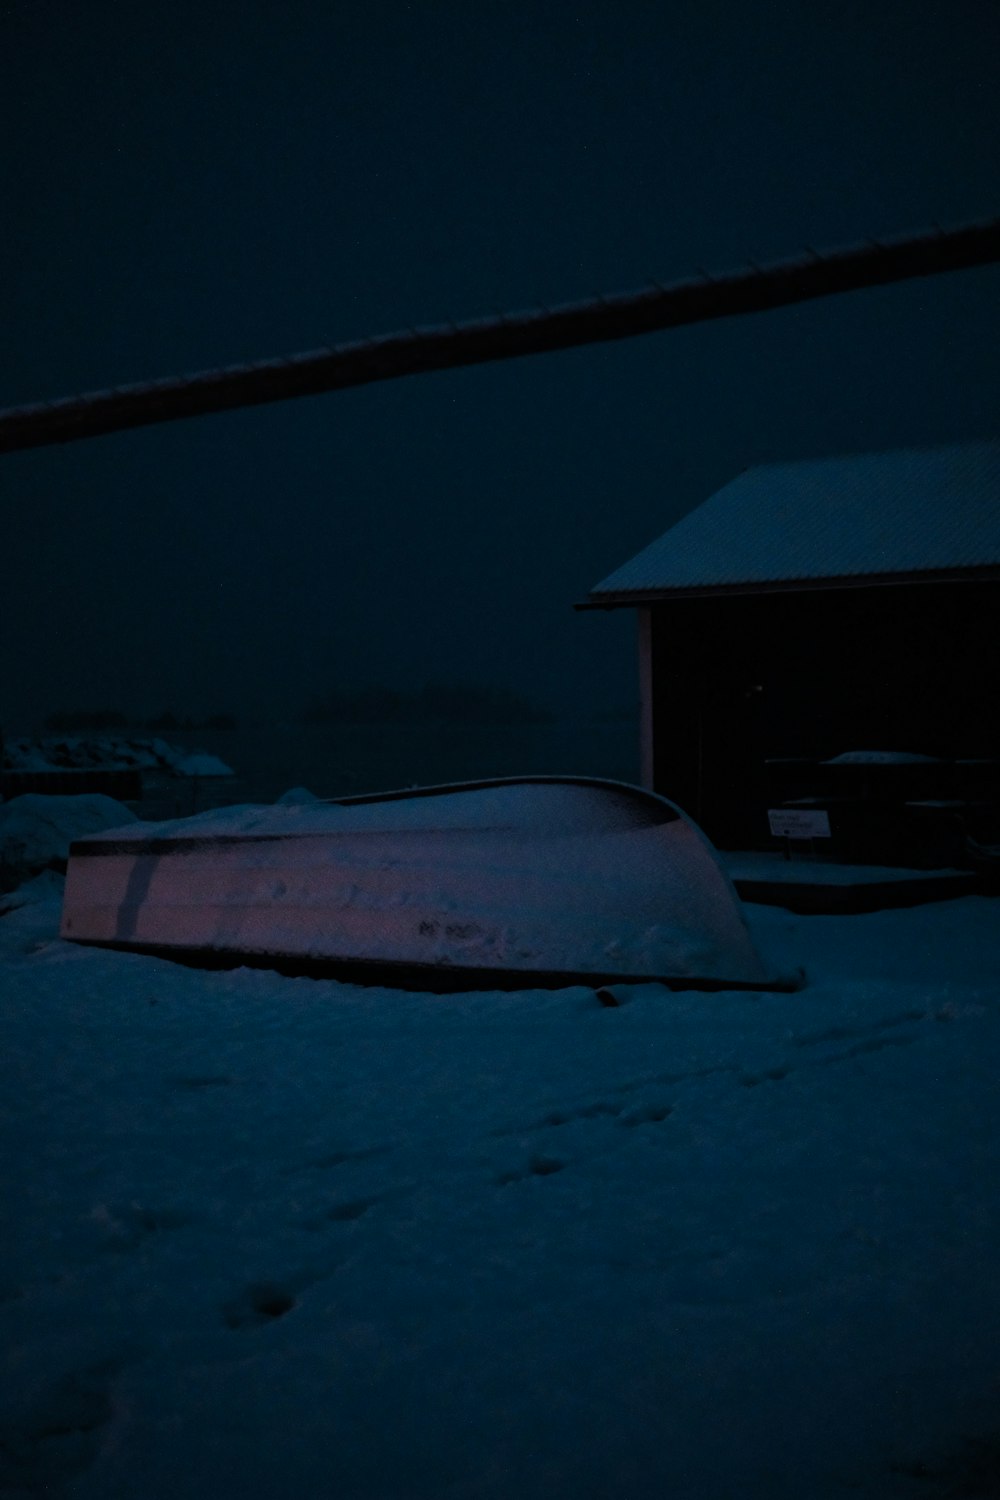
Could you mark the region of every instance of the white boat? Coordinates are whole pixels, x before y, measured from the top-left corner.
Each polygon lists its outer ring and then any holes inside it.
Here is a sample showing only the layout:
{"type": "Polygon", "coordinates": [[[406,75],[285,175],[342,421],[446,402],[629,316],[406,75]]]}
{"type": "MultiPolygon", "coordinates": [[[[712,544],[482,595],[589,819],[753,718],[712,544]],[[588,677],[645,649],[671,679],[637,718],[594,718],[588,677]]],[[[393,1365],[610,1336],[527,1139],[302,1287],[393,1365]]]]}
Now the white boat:
{"type": "Polygon", "coordinates": [[[771,975],[751,940],[739,898],[706,837],[676,806],[656,794],[622,783],[585,778],[532,777],[431,787],[304,805],[240,806],[164,823],[136,823],[76,841],[70,849],[61,930],[67,940],[170,956],[202,964],[262,964],[293,972],[322,972],[425,990],[656,981],[675,987],[789,988],[797,982],[771,975]]]}

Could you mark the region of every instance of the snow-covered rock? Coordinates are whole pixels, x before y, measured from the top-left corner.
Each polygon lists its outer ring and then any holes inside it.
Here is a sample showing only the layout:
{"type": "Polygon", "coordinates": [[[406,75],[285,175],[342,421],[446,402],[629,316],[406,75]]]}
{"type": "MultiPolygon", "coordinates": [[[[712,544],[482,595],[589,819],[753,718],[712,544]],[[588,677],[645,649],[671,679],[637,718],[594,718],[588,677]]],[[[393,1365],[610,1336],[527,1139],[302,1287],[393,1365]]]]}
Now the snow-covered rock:
{"type": "Polygon", "coordinates": [[[0,888],[9,890],[56,862],[66,862],[71,841],[77,838],[134,822],[136,816],[123,804],[103,794],[93,793],[71,796],[27,793],[0,804],[0,888]]]}
{"type": "Polygon", "coordinates": [[[40,739],[25,737],[12,739],[4,746],[4,763],[10,770],[43,772],[55,769],[117,770],[136,769],[165,769],[179,776],[217,777],[234,775],[233,770],[216,756],[203,751],[190,751],[173,745],[159,737],[103,736],[48,736],[40,739]]]}
{"type": "Polygon", "coordinates": [[[12,770],[42,772],[55,769],[116,770],[155,768],[165,760],[156,748],[157,742],[142,738],[72,736],[49,736],[39,739],[23,737],[7,741],[4,748],[4,763],[12,770]]]}
{"type": "Polygon", "coordinates": [[[276,799],[276,805],[305,805],[319,801],[318,797],[305,787],[297,786],[288,790],[276,799]]]}

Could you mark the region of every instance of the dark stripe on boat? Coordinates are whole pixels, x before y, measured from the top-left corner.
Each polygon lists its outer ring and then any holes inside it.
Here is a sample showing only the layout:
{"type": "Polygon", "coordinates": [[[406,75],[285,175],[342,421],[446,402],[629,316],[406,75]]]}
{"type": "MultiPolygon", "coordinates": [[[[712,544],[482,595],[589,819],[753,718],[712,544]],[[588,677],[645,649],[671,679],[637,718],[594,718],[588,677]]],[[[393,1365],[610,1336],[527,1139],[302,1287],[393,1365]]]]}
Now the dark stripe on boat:
{"type": "Polygon", "coordinates": [[[114,855],[131,855],[175,853],[187,855],[203,853],[228,845],[244,847],[254,844],[287,842],[296,838],[330,838],[329,832],[311,832],[301,834],[270,834],[262,835],[242,834],[217,835],[202,837],[176,837],[170,836],[115,840],[85,839],[71,842],[69,856],[104,857],[114,855]]]}

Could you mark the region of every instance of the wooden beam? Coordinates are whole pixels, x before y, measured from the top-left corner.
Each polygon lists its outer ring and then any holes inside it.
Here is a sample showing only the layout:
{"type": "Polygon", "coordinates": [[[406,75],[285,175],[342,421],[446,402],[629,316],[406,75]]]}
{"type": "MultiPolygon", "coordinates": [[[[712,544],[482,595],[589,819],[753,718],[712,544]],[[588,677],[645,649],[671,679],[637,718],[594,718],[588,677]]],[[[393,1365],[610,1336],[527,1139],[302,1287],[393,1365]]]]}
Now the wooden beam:
{"type": "Polygon", "coordinates": [[[698,322],[763,311],[831,295],[1000,261],[1000,217],[963,226],[854,245],[824,253],[812,251],[762,267],[756,265],[719,275],[699,274],[668,286],[660,285],[557,307],[434,327],[413,329],[291,356],[116,388],[0,412],[0,452],[69,442],[129,428],[310,395],[428,372],[629,338],[698,322]]]}
{"type": "Polygon", "coordinates": [[[638,634],[638,653],[640,712],[639,716],[640,784],[648,790],[655,790],[655,765],[654,740],[651,607],[641,606],[637,608],[638,634]]]}

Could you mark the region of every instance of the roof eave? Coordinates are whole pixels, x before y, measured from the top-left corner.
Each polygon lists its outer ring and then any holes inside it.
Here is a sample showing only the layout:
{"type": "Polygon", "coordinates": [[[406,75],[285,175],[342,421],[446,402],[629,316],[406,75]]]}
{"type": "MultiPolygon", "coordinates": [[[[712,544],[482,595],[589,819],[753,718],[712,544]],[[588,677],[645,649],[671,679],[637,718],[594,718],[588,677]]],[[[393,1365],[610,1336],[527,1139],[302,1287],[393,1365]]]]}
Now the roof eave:
{"type": "Polygon", "coordinates": [[[893,573],[740,582],[728,584],[707,584],[658,589],[630,590],[593,593],[585,600],[574,604],[575,611],[605,610],[646,605],[680,599],[754,595],[840,589],[845,590],[918,584],[937,584],[1000,581],[1000,563],[975,566],[893,573]]]}

